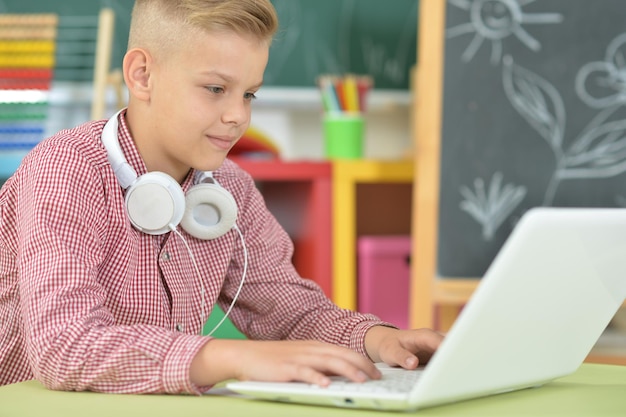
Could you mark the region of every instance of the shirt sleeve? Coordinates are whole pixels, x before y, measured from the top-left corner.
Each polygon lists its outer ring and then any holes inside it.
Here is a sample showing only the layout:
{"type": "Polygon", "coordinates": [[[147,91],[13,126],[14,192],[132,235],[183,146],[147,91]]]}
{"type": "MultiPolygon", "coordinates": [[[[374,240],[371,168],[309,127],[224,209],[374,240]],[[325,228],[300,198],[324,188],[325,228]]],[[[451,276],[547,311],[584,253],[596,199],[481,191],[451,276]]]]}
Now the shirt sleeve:
{"type": "MultiPolygon", "coordinates": [[[[314,281],[299,276],[292,263],[293,244],[290,238],[267,208],[262,196],[249,175],[242,172],[239,184],[234,184],[231,191],[237,198],[240,211],[238,225],[242,231],[248,255],[247,272],[240,296],[234,306],[231,316],[233,323],[250,338],[265,340],[303,339],[324,341],[350,348],[366,355],[364,344],[365,333],[374,325],[393,326],[372,315],[341,309],[330,301],[314,281]]],[[[228,307],[242,278],[245,261],[241,242],[235,253],[220,300],[222,307],[228,307]]]]}
{"type": "Polygon", "coordinates": [[[51,390],[86,390],[121,393],[167,393],[198,392],[202,389],[189,382],[189,366],[195,354],[209,339],[198,336],[186,335],[149,325],[118,326],[106,306],[107,293],[99,280],[116,278],[100,276],[99,267],[106,259],[105,244],[110,213],[107,209],[106,179],[83,154],[70,147],[55,148],[51,145],[36,151],[24,165],[19,179],[20,195],[16,208],[17,216],[16,227],[19,243],[16,259],[19,275],[19,289],[27,355],[34,376],[51,390]]]}

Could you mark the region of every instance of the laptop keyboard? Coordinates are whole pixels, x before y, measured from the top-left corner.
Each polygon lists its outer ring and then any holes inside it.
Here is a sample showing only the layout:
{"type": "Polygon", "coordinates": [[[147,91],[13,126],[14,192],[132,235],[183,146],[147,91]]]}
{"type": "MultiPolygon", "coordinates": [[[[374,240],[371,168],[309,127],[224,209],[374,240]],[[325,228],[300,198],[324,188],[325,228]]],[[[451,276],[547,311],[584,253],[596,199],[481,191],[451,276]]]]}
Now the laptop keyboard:
{"type": "Polygon", "coordinates": [[[414,371],[398,370],[384,371],[381,380],[371,380],[361,383],[352,382],[342,377],[331,377],[332,383],[325,388],[317,386],[317,388],[329,390],[337,392],[343,392],[347,391],[365,393],[404,393],[408,392],[412,389],[422,373],[421,370],[414,371]]]}

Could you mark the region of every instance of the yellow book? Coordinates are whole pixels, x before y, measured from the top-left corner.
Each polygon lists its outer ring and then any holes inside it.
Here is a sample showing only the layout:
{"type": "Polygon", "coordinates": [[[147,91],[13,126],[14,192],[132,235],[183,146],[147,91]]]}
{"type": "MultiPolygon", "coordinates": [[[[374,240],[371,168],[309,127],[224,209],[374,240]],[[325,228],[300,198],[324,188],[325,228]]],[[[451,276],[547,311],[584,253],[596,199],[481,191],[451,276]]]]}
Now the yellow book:
{"type": "Polygon", "coordinates": [[[11,53],[24,53],[28,54],[35,53],[45,53],[54,54],[55,48],[55,43],[52,41],[48,41],[44,40],[40,41],[22,41],[18,40],[14,41],[4,41],[0,40],[0,54],[11,53]]]}
{"type": "Polygon", "coordinates": [[[53,68],[55,63],[54,56],[51,54],[31,54],[27,55],[13,54],[0,54],[0,67],[9,68],[53,68]]]}

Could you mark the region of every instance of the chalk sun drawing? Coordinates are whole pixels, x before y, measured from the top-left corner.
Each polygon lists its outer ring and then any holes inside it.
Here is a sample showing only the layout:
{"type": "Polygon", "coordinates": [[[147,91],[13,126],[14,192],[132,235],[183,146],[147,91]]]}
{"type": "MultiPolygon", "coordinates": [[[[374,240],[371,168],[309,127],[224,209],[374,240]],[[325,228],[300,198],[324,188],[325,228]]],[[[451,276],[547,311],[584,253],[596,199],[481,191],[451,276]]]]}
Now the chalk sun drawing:
{"type": "Polygon", "coordinates": [[[495,65],[499,63],[502,57],[503,40],[512,36],[516,38],[532,51],[537,51],[541,49],[541,44],[522,26],[536,24],[554,24],[562,22],[563,18],[560,13],[523,13],[523,7],[537,0],[448,0],[448,3],[468,12],[470,21],[447,29],[446,34],[447,38],[452,38],[467,34],[474,34],[473,38],[461,57],[464,62],[470,62],[485,41],[491,41],[491,63],[495,65]]]}

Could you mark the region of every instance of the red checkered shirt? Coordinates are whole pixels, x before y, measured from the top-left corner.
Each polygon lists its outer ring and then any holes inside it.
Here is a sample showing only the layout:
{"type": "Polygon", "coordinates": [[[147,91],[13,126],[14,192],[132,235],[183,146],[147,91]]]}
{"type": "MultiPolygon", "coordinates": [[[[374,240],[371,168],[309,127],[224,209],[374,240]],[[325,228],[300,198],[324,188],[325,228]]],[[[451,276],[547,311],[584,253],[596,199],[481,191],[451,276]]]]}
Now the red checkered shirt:
{"type": "MultiPolygon", "coordinates": [[[[179,228],[189,245],[201,274],[199,278],[183,241],[173,233],[154,237],[133,229],[125,211],[124,194],[113,172],[100,139],[105,121],[96,121],[60,132],[35,148],[0,191],[0,385],[36,378],[49,388],[59,390],[87,390],[122,393],[199,393],[207,387],[195,387],[188,378],[191,359],[209,339],[199,334],[215,302],[227,309],[241,280],[244,261],[241,239],[234,229],[218,239],[206,241],[195,239],[179,228]]],[[[235,198],[239,210],[237,224],[243,234],[249,255],[248,271],[242,291],[230,316],[236,326],[251,339],[315,339],[346,346],[364,354],[364,332],[380,322],[376,317],[343,310],[331,303],[313,281],[299,277],[292,264],[292,241],[267,209],[251,177],[228,159],[213,175],[235,198]]],[[[123,153],[139,175],[147,172],[122,116],[118,134],[123,153]]],[[[184,191],[192,185],[191,173],[182,185],[184,191]]]]}

